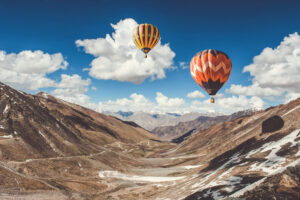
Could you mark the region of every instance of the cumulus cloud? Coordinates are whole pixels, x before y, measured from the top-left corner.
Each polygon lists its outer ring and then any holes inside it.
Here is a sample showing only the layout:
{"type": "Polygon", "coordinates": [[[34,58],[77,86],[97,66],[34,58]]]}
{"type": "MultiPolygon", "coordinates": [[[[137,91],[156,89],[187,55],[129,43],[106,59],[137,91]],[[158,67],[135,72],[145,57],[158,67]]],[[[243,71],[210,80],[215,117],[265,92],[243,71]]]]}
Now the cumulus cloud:
{"type": "Polygon", "coordinates": [[[0,51],[0,74],[1,72],[0,81],[19,89],[28,90],[35,90],[46,87],[51,87],[55,86],[55,82],[45,76],[50,73],[51,73],[60,69],[66,69],[68,65],[68,61],[65,61],[61,53],[51,54],[45,53],[39,50],[33,51],[25,50],[27,51],[22,51],[18,54],[14,53],[7,53],[4,51],[0,51]]]}
{"type": "Polygon", "coordinates": [[[118,22],[117,24],[111,24],[114,30],[112,35],[107,34],[104,38],[76,40],[77,47],[83,47],[85,52],[96,57],[90,64],[91,68],[89,68],[89,75],[97,79],[111,80],[115,80],[134,83],[138,84],[143,82],[146,78],[157,79],[161,79],[166,77],[165,70],[174,68],[173,61],[175,54],[170,48],[168,44],[162,45],[160,41],[153,50],[151,50],[147,59],[145,59],[143,54],[134,44],[132,40],[132,31],[138,24],[134,19],[128,18],[118,22]]]}
{"type": "Polygon", "coordinates": [[[201,101],[199,100],[195,100],[190,103],[185,102],[184,99],[178,98],[170,98],[166,96],[160,92],[157,91],[155,101],[152,101],[148,99],[141,94],[137,94],[135,93],[131,94],[129,98],[123,98],[112,101],[112,100],[107,101],[98,103],[98,111],[100,112],[111,111],[109,112],[125,111],[129,111],[136,112],[141,111],[151,113],[176,113],[181,114],[193,112],[211,113],[220,113],[227,114],[242,110],[251,109],[264,109],[264,101],[258,97],[254,97],[248,98],[245,96],[238,96],[226,97],[221,94],[216,98],[216,102],[214,104],[210,103],[209,99],[201,101]]]}
{"type": "Polygon", "coordinates": [[[255,83],[254,84],[249,86],[235,85],[236,84],[231,85],[230,89],[225,90],[234,94],[238,94],[242,95],[251,96],[270,97],[275,96],[281,96],[283,93],[283,91],[279,89],[275,88],[263,88],[258,85],[260,84],[255,83]]]}
{"type": "Polygon", "coordinates": [[[84,106],[92,108],[96,108],[96,104],[91,103],[90,97],[85,94],[88,90],[91,80],[89,79],[83,80],[78,74],[71,75],[61,74],[61,81],[58,82],[47,77],[47,75],[61,69],[67,69],[68,63],[63,57],[61,53],[49,54],[40,50],[34,51],[27,50],[16,53],[7,53],[4,51],[0,51],[0,74],[1,72],[0,81],[1,81],[15,88],[23,90],[32,91],[40,90],[42,88],[51,87],[56,88],[49,93],[64,100],[84,106]]]}
{"type": "Polygon", "coordinates": [[[91,80],[89,79],[83,80],[79,75],[75,74],[70,76],[71,75],[62,74],[61,76],[61,80],[60,82],[56,84],[56,89],[51,92],[51,94],[58,98],[62,99],[66,101],[78,104],[87,107],[91,108],[96,109],[96,104],[92,103],[90,98],[89,96],[85,94],[88,90],[90,83],[91,85],[91,80]]]}
{"type": "Polygon", "coordinates": [[[183,69],[188,69],[190,67],[189,64],[190,63],[184,62],[179,62],[179,66],[183,69]]]}
{"type": "Polygon", "coordinates": [[[187,96],[189,98],[204,98],[205,96],[203,93],[198,90],[195,90],[195,91],[188,93],[187,96]]]}
{"type": "Polygon", "coordinates": [[[290,101],[300,97],[300,93],[298,93],[290,92],[286,94],[284,98],[284,103],[288,103],[290,101]]]}
{"type": "Polygon", "coordinates": [[[190,109],[192,110],[196,110],[199,112],[208,112],[227,113],[231,113],[243,110],[252,109],[259,110],[264,108],[264,101],[260,98],[256,96],[249,98],[245,97],[247,96],[239,96],[225,97],[217,98],[214,104],[211,104],[209,100],[201,101],[196,100],[191,103],[190,109]]]}
{"type": "Polygon", "coordinates": [[[105,102],[99,102],[98,105],[98,111],[102,112],[107,111],[113,112],[122,111],[131,111],[136,112],[140,111],[152,113],[159,113],[172,112],[179,113],[183,112],[185,107],[184,105],[185,103],[183,99],[177,98],[170,98],[166,96],[159,92],[157,92],[156,95],[155,102],[152,101],[148,99],[141,94],[134,93],[130,95],[130,98],[124,98],[118,99],[114,101],[110,100],[105,102]]]}
{"type": "Polygon", "coordinates": [[[184,104],[184,100],[180,98],[169,98],[161,93],[157,91],[156,96],[157,94],[156,99],[158,106],[165,107],[178,107],[183,105],[184,104]]]}
{"type": "Polygon", "coordinates": [[[297,32],[284,38],[280,45],[273,49],[268,47],[263,50],[260,54],[254,57],[253,63],[245,67],[244,68],[243,72],[249,72],[253,78],[252,85],[248,86],[235,85],[231,85],[230,89],[226,91],[234,94],[238,94],[250,96],[271,97],[282,96],[280,95],[286,94],[286,97],[291,97],[295,98],[299,97],[300,89],[300,37],[297,32]]]}
{"type": "Polygon", "coordinates": [[[118,99],[114,101],[110,100],[105,102],[99,102],[98,105],[98,111],[102,112],[107,111],[113,112],[122,111],[135,111],[133,112],[140,111],[148,112],[151,110],[150,109],[154,108],[155,104],[149,100],[144,97],[143,95],[135,93],[134,93],[130,95],[130,98],[124,98],[118,99]]]}

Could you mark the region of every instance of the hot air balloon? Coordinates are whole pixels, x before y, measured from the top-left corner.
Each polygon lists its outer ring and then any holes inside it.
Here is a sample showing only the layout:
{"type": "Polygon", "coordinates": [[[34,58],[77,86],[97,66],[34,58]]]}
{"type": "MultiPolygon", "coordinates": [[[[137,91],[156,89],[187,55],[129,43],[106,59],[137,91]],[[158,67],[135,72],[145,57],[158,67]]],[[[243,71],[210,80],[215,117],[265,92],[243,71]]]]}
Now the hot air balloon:
{"type": "Polygon", "coordinates": [[[134,29],[132,37],[135,44],[141,51],[145,53],[145,58],[147,58],[147,55],[150,50],[157,44],[160,38],[160,34],[158,28],[151,24],[140,24],[134,29]]]}
{"type": "Polygon", "coordinates": [[[193,78],[211,97],[210,100],[212,104],[215,101],[213,97],[218,91],[225,83],[228,79],[231,73],[232,65],[230,58],[224,53],[217,50],[209,49],[201,51],[195,55],[192,59],[190,63],[190,71],[193,78]]]}

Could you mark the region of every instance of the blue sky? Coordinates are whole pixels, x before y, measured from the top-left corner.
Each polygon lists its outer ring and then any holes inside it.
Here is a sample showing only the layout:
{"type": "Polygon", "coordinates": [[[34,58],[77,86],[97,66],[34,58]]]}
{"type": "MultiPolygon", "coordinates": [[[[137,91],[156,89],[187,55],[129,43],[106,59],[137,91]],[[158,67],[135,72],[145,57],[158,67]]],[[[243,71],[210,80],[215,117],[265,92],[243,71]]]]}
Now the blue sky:
{"type": "MultiPolygon", "coordinates": [[[[118,110],[172,111],[177,112],[192,111],[207,112],[205,111],[230,112],[250,107],[266,107],[287,101],[294,98],[299,97],[300,89],[293,87],[299,77],[297,73],[300,67],[298,50],[300,26],[300,2],[295,0],[277,1],[232,1],[201,1],[160,1],[156,0],[148,1],[114,1],[105,0],[101,1],[67,0],[1,0],[0,9],[0,49],[5,55],[0,66],[7,75],[1,81],[19,89],[34,93],[41,91],[45,91],[61,98],[94,108],[100,111],[113,109],[118,110]],[[165,66],[161,69],[165,75],[152,81],[149,74],[140,84],[129,82],[132,77],[122,78],[107,78],[103,81],[102,75],[84,69],[93,67],[90,63],[99,58],[120,59],[119,63],[114,59],[110,64],[114,65],[125,62],[124,58],[114,58],[118,52],[108,53],[102,51],[91,53],[87,52],[87,48],[94,47],[103,43],[93,43],[92,39],[103,38],[105,41],[106,33],[110,35],[116,31],[110,24],[118,24],[121,20],[125,21],[124,30],[128,27],[128,34],[131,35],[129,19],[137,23],[152,23],[159,28],[161,35],[161,46],[168,49],[153,51],[153,68],[165,66]],[[179,64],[184,61],[188,66],[191,59],[197,52],[208,48],[221,50],[227,53],[232,60],[233,66],[231,75],[227,83],[220,91],[219,104],[213,105],[207,104],[208,96],[194,81],[190,75],[189,68],[183,69],[179,64]],[[286,78],[293,80],[288,84],[279,84],[263,81],[259,73],[260,66],[266,66],[265,71],[284,70],[282,66],[278,68],[275,62],[289,66],[294,73],[288,73],[286,78]],[[29,57],[35,55],[37,50],[41,51],[34,61],[41,64],[32,68],[28,67],[31,62],[29,57]],[[187,94],[198,90],[207,96],[198,95],[199,98],[188,98],[187,94]],[[286,57],[293,55],[293,62],[275,60],[278,56],[286,57]],[[244,67],[254,63],[248,72],[242,73],[244,67]],[[268,52],[261,53],[267,47],[273,48],[270,57],[268,52]],[[55,61],[51,56],[57,53],[63,56],[55,61]],[[75,42],[85,40],[91,41],[80,45],[75,42]],[[167,57],[161,64],[158,60],[163,55],[167,57]],[[252,61],[255,56],[261,56],[258,62],[252,61]],[[280,47],[286,36],[289,41],[280,47]],[[284,51],[285,45],[290,48],[288,53],[284,51]],[[136,97],[133,101],[132,94],[143,95],[136,97]],[[154,110],[143,108],[154,106],[154,110]],[[248,90],[261,91],[259,94],[248,90]],[[135,103],[142,103],[134,108],[135,103]],[[23,54],[19,54],[24,51],[31,51],[23,54]],[[62,64],[65,60],[69,64],[62,64]],[[6,70],[13,70],[9,74],[6,70]],[[62,81],[62,74],[66,75],[62,81]],[[275,50],[279,46],[279,52],[275,50]],[[298,34],[293,36],[289,34],[298,34]]],[[[273,74],[266,74],[267,79],[272,79],[273,74]]],[[[141,67],[147,67],[145,62],[141,67]]],[[[94,67],[100,67],[101,63],[94,67]]],[[[106,70],[111,69],[109,65],[106,70]]]]}

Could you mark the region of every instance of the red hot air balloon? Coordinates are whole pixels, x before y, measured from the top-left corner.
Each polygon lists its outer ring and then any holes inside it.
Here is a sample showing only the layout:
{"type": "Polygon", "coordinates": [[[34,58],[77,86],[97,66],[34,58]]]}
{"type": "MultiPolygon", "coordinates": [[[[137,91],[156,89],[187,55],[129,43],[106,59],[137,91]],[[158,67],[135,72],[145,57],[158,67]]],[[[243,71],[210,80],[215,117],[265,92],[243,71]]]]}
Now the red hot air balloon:
{"type": "MultiPolygon", "coordinates": [[[[228,79],[231,73],[232,65],[230,58],[224,53],[217,50],[210,49],[201,51],[195,55],[192,59],[190,63],[190,71],[193,78],[210,96],[215,96],[218,91],[225,83],[228,79]]],[[[211,103],[214,103],[214,99],[215,98],[211,97],[211,103]]]]}

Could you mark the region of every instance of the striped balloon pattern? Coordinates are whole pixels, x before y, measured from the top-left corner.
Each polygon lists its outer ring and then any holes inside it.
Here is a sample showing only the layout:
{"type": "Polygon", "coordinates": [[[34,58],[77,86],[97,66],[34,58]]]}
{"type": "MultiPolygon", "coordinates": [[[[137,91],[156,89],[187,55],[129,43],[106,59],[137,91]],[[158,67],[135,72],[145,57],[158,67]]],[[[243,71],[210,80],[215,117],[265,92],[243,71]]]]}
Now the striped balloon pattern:
{"type": "Polygon", "coordinates": [[[160,34],[158,28],[151,24],[140,24],[134,29],[132,37],[135,44],[139,49],[147,55],[147,54],[158,42],[160,38],[160,34]]]}
{"type": "Polygon", "coordinates": [[[216,50],[208,49],[209,50],[204,50],[196,54],[192,59],[190,63],[190,71],[193,78],[197,83],[199,85],[210,95],[215,95],[218,91],[225,83],[228,79],[231,73],[232,65],[230,58],[224,53],[220,51],[216,50]]]}

